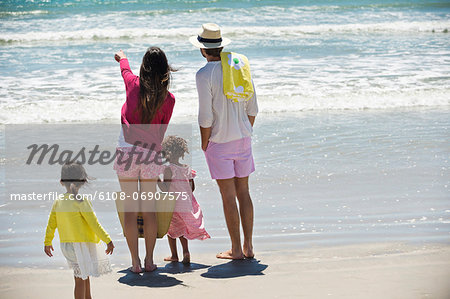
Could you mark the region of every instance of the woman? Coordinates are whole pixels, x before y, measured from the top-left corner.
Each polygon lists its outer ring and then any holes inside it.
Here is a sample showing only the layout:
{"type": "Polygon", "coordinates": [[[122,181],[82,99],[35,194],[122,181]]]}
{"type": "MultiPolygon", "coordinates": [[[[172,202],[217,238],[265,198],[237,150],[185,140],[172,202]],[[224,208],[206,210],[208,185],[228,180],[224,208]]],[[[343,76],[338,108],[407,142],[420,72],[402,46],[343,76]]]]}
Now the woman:
{"type": "Polygon", "coordinates": [[[142,212],[144,224],[144,234],[146,250],[146,256],[144,262],[144,271],[153,271],[157,268],[153,261],[153,254],[157,233],[157,225],[154,202],[148,199],[156,190],[157,177],[163,172],[163,166],[154,162],[155,154],[160,148],[166,127],[170,120],[175,102],[175,98],[168,90],[170,82],[170,75],[173,70],[168,63],[165,53],[159,47],[152,47],[147,50],[143,58],[140,70],[140,76],[135,76],[131,70],[127,58],[122,50],[115,54],[116,61],[120,63],[121,72],[125,83],[126,93],[126,101],[122,107],[121,114],[122,129],[117,150],[118,153],[114,167],[117,173],[121,188],[122,194],[125,194],[124,232],[132,259],[131,271],[137,273],[142,272],[141,264],[138,253],[138,235],[137,220],[138,212],[142,212]]]}

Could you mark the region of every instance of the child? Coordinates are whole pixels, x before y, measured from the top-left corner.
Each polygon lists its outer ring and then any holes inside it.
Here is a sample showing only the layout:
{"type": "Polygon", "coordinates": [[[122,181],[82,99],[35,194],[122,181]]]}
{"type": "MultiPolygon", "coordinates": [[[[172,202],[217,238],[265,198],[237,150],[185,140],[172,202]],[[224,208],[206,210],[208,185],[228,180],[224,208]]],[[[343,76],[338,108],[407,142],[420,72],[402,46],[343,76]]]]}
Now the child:
{"type": "Polygon", "coordinates": [[[112,254],[114,247],[110,237],[100,224],[93,210],[90,202],[78,194],[79,189],[88,181],[88,177],[83,167],[80,163],[67,163],[62,167],[60,183],[67,189],[63,199],[54,201],[47,225],[44,245],[44,251],[49,257],[53,256],[51,251],[53,251],[52,242],[56,228],[58,228],[61,249],[70,267],[73,268],[75,281],[74,296],[76,299],[80,298],[85,299],[91,298],[89,276],[99,276],[111,272],[110,263],[99,242],[101,240],[107,243],[106,254],[112,254]]]}
{"type": "Polygon", "coordinates": [[[188,165],[184,165],[179,162],[179,158],[184,158],[184,154],[189,152],[187,147],[187,143],[183,138],[174,136],[167,136],[162,143],[162,149],[170,165],[165,169],[163,181],[158,179],[158,186],[164,192],[182,192],[186,194],[187,200],[183,200],[181,195],[177,200],[168,232],[168,239],[171,252],[171,256],[164,259],[166,261],[178,262],[178,257],[176,243],[176,238],[179,238],[183,249],[183,258],[182,262],[185,264],[190,264],[190,256],[187,239],[191,240],[196,239],[204,240],[210,237],[204,227],[203,217],[201,209],[193,194],[195,187],[193,179],[196,174],[188,165]]]}

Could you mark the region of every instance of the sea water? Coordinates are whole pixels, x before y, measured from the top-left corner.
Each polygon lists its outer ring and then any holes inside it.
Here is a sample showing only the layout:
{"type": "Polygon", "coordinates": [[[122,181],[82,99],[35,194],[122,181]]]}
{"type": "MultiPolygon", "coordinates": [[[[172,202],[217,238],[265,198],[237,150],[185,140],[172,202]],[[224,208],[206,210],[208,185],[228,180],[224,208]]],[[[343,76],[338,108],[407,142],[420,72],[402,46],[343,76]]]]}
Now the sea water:
{"type": "Polygon", "coordinates": [[[164,1],[130,0],[88,1],[30,1],[1,1],[0,13],[0,123],[118,120],[120,108],[124,100],[124,89],[118,64],[113,59],[114,53],[122,48],[128,56],[132,70],[138,74],[142,57],[149,46],[159,46],[166,52],[169,60],[179,71],[174,73],[171,89],[177,100],[174,116],[195,116],[197,111],[195,73],[205,62],[199,51],[189,43],[188,37],[198,34],[202,23],[215,22],[222,26],[223,35],[231,39],[232,43],[226,49],[244,54],[249,57],[257,91],[261,113],[314,110],[439,106],[449,106],[450,66],[450,5],[448,1],[289,1],[164,1]]]}

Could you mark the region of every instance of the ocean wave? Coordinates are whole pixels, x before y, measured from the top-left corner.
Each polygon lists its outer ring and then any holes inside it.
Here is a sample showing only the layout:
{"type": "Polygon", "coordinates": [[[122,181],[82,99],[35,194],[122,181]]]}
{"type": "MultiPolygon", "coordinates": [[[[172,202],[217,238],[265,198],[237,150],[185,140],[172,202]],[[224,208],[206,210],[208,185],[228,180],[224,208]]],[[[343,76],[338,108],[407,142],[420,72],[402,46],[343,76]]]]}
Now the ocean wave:
{"type": "Polygon", "coordinates": [[[49,14],[49,11],[47,10],[32,10],[30,11],[0,11],[0,17],[17,16],[34,15],[38,15],[49,14]]]}
{"type": "MultiPolygon", "coordinates": [[[[399,108],[412,108],[425,107],[430,108],[443,107],[450,110],[449,89],[444,88],[439,90],[424,90],[399,92],[391,91],[384,91],[368,93],[356,93],[348,92],[332,96],[319,96],[299,94],[283,95],[266,95],[262,92],[258,94],[259,110],[263,114],[286,112],[345,110],[363,110],[372,109],[383,110],[399,108]]],[[[100,100],[95,95],[90,98],[67,100],[59,100],[51,99],[30,102],[26,101],[22,102],[14,101],[0,103],[0,124],[39,123],[70,122],[85,122],[120,121],[120,111],[123,101],[121,97],[113,100],[100,100]]],[[[174,120],[198,115],[198,104],[195,94],[173,91],[177,99],[177,103],[173,112],[174,120]]]]}
{"type": "MultiPolygon", "coordinates": [[[[450,26],[450,21],[436,21],[408,22],[398,21],[398,22],[343,24],[330,24],[310,25],[288,26],[269,26],[227,27],[223,29],[224,35],[232,36],[238,39],[243,35],[247,40],[249,36],[256,39],[272,37],[285,38],[310,34],[347,33],[378,33],[395,33],[440,32],[447,33],[450,26]]],[[[193,28],[189,27],[181,27],[179,28],[155,28],[151,29],[141,28],[129,28],[125,29],[107,28],[100,29],[96,28],[82,30],[68,31],[31,32],[21,33],[0,33],[0,44],[57,41],[90,40],[115,40],[144,38],[148,37],[166,39],[185,39],[198,31],[197,27],[193,28]]]]}
{"type": "Polygon", "coordinates": [[[86,2],[82,1],[69,2],[65,1],[44,1],[36,5],[36,1],[25,1],[25,3],[8,3],[3,8],[4,11],[0,11],[0,16],[11,16],[46,13],[50,11],[57,13],[61,12],[65,13],[71,10],[76,9],[81,12],[88,12],[93,10],[100,11],[104,10],[113,11],[123,11],[123,5],[127,6],[132,8],[127,12],[136,15],[160,15],[186,13],[193,13],[201,11],[206,12],[226,12],[235,11],[238,9],[245,9],[255,11],[269,11],[316,12],[340,12],[364,10],[378,10],[382,11],[391,10],[422,9],[433,8],[450,8],[449,1],[417,2],[412,2],[358,3],[345,4],[331,3],[327,1],[324,3],[317,2],[313,4],[301,3],[293,3],[289,1],[278,1],[275,6],[272,1],[259,1],[259,3],[233,1],[220,3],[220,1],[215,6],[205,6],[218,1],[194,1],[190,0],[182,1],[167,1],[159,3],[155,1],[140,1],[118,0],[116,1],[90,1],[86,2]],[[37,7],[42,8],[47,10],[32,10],[37,7]],[[155,8],[152,10],[148,10],[149,7],[155,8]],[[19,9],[23,9],[23,11],[16,11],[19,9]]]}

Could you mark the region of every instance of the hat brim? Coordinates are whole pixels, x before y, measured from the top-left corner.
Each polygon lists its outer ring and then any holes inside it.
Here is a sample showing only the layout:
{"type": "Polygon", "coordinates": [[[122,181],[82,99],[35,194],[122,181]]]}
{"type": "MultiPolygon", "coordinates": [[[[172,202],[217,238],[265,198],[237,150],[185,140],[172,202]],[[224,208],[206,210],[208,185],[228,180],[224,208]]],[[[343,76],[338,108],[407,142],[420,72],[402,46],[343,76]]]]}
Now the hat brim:
{"type": "Polygon", "coordinates": [[[208,49],[219,48],[223,47],[231,43],[231,40],[227,38],[223,37],[222,36],[222,41],[218,43],[207,43],[199,42],[197,38],[199,37],[197,36],[193,36],[189,38],[189,40],[191,43],[193,45],[198,48],[208,49]]]}

